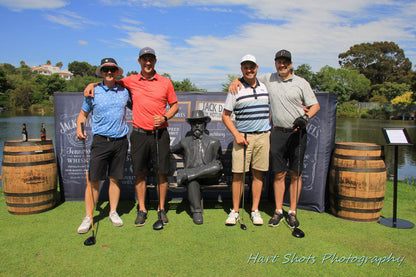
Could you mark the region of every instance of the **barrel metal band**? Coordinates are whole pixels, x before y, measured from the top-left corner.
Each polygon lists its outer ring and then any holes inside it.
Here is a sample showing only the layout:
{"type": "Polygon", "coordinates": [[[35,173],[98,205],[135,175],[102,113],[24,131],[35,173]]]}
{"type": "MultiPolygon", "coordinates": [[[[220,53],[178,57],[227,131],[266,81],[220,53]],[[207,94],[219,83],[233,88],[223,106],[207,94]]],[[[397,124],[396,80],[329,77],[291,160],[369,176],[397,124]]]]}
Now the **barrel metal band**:
{"type": "Polygon", "coordinates": [[[381,150],[382,146],[380,145],[352,145],[336,144],[335,147],[335,149],[339,149],[354,150],[367,150],[371,151],[376,150],[381,150]]]}
{"type": "Polygon", "coordinates": [[[335,166],[333,169],[337,171],[343,171],[356,172],[360,172],[373,173],[386,172],[386,168],[357,168],[341,167],[335,166]]]}
{"type": "Polygon", "coordinates": [[[30,155],[44,154],[49,153],[54,153],[54,149],[48,149],[46,150],[29,151],[21,152],[15,152],[5,151],[3,152],[3,156],[7,155],[9,156],[13,156],[30,155]]]}
{"type": "Polygon", "coordinates": [[[330,193],[331,197],[333,197],[333,199],[342,200],[346,200],[360,202],[380,202],[384,200],[384,196],[382,197],[369,198],[353,197],[345,196],[332,193],[330,193]]]}
{"type": "Polygon", "coordinates": [[[16,167],[29,166],[43,165],[47,164],[51,164],[55,163],[55,159],[51,159],[53,160],[38,161],[34,162],[18,163],[12,163],[4,162],[3,161],[2,166],[16,167]]]}
{"type": "Polygon", "coordinates": [[[360,213],[375,213],[380,212],[382,208],[374,209],[359,209],[344,207],[342,207],[338,206],[333,208],[337,211],[346,211],[360,213]]]}
{"type": "Polygon", "coordinates": [[[11,203],[6,201],[7,206],[12,207],[35,207],[44,205],[52,203],[54,203],[55,200],[53,199],[51,199],[46,201],[35,203],[24,204],[16,203],[11,203]]]}
{"type": "Polygon", "coordinates": [[[4,192],[5,197],[6,196],[15,197],[24,197],[39,196],[51,194],[55,192],[55,189],[51,189],[51,190],[37,192],[29,193],[16,193],[4,192]]]}
{"type": "Polygon", "coordinates": [[[357,156],[343,155],[335,153],[334,152],[334,157],[337,158],[343,159],[358,160],[383,160],[381,156],[357,156]]]}

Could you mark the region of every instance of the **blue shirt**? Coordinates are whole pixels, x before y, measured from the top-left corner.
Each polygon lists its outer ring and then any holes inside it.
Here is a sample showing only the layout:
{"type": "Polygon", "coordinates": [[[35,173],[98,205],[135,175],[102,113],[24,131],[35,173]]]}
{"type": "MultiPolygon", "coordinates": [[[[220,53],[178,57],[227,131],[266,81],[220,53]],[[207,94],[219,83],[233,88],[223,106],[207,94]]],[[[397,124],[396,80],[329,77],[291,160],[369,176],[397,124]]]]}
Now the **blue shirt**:
{"type": "Polygon", "coordinates": [[[243,86],[236,95],[228,93],[227,98],[224,105],[224,109],[231,112],[234,112],[235,116],[234,125],[239,132],[261,132],[271,130],[269,107],[269,95],[267,89],[264,84],[258,81],[255,87],[252,87],[241,78],[240,80],[243,86]]]}
{"type": "Polygon", "coordinates": [[[84,101],[81,109],[88,113],[92,112],[92,133],[113,138],[119,138],[127,135],[129,129],[126,120],[126,107],[131,100],[129,92],[127,89],[117,84],[110,89],[102,83],[95,87],[94,93],[94,97],[84,97],[84,101]]]}

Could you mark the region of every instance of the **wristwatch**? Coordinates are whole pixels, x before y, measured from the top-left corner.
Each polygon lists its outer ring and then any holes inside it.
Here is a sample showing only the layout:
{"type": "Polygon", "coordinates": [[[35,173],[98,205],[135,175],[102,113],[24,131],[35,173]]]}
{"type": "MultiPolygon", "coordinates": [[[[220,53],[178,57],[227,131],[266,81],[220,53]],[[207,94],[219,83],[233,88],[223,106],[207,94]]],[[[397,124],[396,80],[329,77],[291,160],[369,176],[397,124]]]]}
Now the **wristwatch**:
{"type": "Polygon", "coordinates": [[[169,119],[165,116],[163,116],[163,117],[166,123],[168,120],[169,119]]]}

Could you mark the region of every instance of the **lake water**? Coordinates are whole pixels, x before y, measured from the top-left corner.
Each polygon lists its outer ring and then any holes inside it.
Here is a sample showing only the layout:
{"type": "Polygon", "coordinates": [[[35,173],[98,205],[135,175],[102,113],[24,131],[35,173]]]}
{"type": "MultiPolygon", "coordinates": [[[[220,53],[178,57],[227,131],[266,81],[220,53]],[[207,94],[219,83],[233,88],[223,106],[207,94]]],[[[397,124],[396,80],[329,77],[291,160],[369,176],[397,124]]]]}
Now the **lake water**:
{"type": "MultiPolygon", "coordinates": [[[[336,132],[336,142],[370,142],[385,145],[386,143],[381,130],[383,128],[406,128],[413,142],[416,143],[416,121],[410,121],[371,120],[368,119],[337,119],[336,132]]],[[[0,161],[2,161],[4,142],[10,140],[21,139],[22,124],[26,122],[29,138],[39,139],[40,135],[41,123],[44,123],[47,133],[47,137],[54,139],[55,129],[54,116],[31,116],[27,114],[11,114],[3,111],[0,115],[0,161]]],[[[399,146],[399,153],[398,179],[403,180],[408,177],[416,177],[416,145],[411,146],[399,146]]],[[[394,146],[385,146],[385,159],[388,175],[391,180],[394,169],[394,146]]]]}

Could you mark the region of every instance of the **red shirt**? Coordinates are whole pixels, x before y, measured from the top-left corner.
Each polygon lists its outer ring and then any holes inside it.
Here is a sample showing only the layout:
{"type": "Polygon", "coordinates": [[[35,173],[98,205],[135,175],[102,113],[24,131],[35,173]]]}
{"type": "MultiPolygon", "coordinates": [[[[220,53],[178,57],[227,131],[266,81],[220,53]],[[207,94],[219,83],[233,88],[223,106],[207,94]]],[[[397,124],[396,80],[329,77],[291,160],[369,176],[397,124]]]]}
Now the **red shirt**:
{"type": "MultiPolygon", "coordinates": [[[[177,97],[175,93],[173,85],[169,79],[156,73],[152,79],[146,79],[140,74],[131,75],[120,80],[119,82],[130,91],[133,104],[132,110],[133,122],[133,126],[147,130],[151,130],[155,129],[154,125],[153,116],[158,115],[162,116],[166,114],[167,104],[171,105],[177,102],[177,97]]],[[[169,125],[166,121],[160,128],[165,128],[169,125]]]]}

